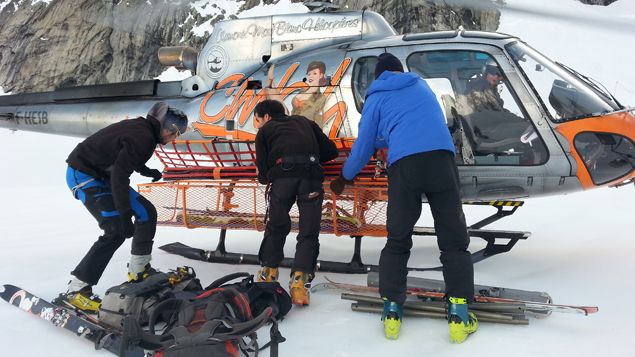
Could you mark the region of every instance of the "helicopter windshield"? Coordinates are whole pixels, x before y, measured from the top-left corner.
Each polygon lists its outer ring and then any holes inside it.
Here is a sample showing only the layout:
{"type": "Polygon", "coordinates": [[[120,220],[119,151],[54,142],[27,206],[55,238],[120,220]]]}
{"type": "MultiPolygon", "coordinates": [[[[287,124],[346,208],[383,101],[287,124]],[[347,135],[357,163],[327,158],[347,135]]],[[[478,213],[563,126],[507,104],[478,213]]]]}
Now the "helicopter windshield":
{"type": "Polygon", "coordinates": [[[569,71],[548,59],[522,42],[515,42],[506,47],[516,63],[521,69],[527,79],[531,84],[543,105],[548,110],[554,122],[561,122],[604,114],[619,109],[618,105],[602,91],[595,90],[583,79],[573,71],[569,71]]]}

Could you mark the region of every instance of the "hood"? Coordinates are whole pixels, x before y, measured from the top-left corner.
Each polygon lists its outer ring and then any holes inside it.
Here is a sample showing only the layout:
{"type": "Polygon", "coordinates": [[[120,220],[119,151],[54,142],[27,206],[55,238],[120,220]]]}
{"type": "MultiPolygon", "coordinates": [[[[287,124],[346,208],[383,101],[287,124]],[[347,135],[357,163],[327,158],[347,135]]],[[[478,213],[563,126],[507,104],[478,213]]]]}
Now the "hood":
{"type": "Polygon", "coordinates": [[[169,108],[167,104],[163,102],[156,102],[149,111],[146,117],[146,121],[151,125],[156,142],[161,142],[161,128],[165,120],[168,109],[169,108]]]}
{"type": "Polygon", "coordinates": [[[149,111],[147,115],[147,118],[152,118],[156,119],[162,126],[166,116],[169,107],[168,106],[165,102],[156,102],[149,111]]]}
{"type": "Polygon", "coordinates": [[[411,72],[401,73],[397,73],[388,71],[384,71],[377,79],[372,82],[367,92],[367,96],[371,95],[376,92],[396,90],[396,89],[400,89],[414,85],[420,78],[416,73],[411,72]]]}

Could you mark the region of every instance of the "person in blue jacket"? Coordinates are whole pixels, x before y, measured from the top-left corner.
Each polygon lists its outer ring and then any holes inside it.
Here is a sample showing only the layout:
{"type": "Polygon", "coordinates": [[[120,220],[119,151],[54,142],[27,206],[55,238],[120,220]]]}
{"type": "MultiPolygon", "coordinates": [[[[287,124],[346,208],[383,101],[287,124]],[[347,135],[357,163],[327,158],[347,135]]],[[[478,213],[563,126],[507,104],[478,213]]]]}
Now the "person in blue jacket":
{"type": "Polygon", "coordinates": [[[375,81],[369,86],[359,125],[358,136],[343,168],[342,175],[331,183],[331,189],[336,194],[341,194],[345,184],[350,183],[368,161],[376,149],[388,148],[388,177],[387,242],[381,253],[379,264],[379,290],[384,302],[383,320],[386,338],[397,339],[403,314],[402,306],[406,299],[408,264],[412,242],[413,228],[421,213],[422,205],[422,195],[425,194],[432,213],[439,246],[448,302],[448,317],[451,341],[461,343],[477,329],[478,322],[473,314],[468,312],[467,303],[472,301],[474,296],[473,265],[468,248],[469,242],[460,194],[458,171],[454,159],[454,145],[440,106],[433,92],[424,80],[412,72],[404,73],[401,62],[391,53],[382,53],[375,69],[375,81]]]}

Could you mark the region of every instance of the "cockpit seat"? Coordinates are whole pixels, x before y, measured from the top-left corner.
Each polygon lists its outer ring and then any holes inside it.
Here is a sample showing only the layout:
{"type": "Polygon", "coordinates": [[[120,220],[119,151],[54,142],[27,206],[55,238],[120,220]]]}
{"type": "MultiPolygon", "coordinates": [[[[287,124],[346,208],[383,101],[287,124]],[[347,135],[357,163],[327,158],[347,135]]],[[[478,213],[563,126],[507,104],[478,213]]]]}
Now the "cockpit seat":
{"type": "Polygon", "coordinates": [[[528,121],[505,110],[487,110],[475,111],[474,107],[466,96],[459,95],[456,102],[456,115],[460,121],[463,129],[475,155],[485,155],[497,153],[509,153],[509,149],[522,150],[523,144],[520,139],[527,131],[531,126],[528,121]]]}
{"type": "Polygon", "coordinates": [[[469,115],[461,117],[463,126],[467,136],[473,146],[475,153],[480,153],[485,154],[505,152],[521,143],[520,139],[527,129],[530,124],[516,120],[518,117],[508,112],[501,112],[489,111],[474,112],[469,115]]]}

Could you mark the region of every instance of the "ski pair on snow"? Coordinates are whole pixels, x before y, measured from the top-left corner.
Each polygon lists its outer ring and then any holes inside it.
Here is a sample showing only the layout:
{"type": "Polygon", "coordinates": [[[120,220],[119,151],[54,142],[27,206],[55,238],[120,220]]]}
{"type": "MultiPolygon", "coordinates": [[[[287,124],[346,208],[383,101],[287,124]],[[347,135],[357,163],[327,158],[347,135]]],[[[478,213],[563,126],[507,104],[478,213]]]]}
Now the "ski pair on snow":
{"type": "MultiPolygon", "coordinates": [[[[496,297],[477,294],[473,297],[475,302],[488,303],[516,303],[525,305],[527,309],[530,309],[535,311],[556,312],[574,313],[586,315],[592,314],[599,311],[598,307],[594,306],[563,305],[559,304],[537,302],[508,298],[496,297]]],[[[322,283],[327,287],[331,287],[343,290],[355,292],[365,292],[378,294],[379,290],[377,287],[372,287],[360,285],[341,283],[333,281],[326,277],[327,283],[322,283]]],[[[414,296],[425,298],[440,299],[445,299],[445,293],[443,292],[429,290],[418,288],[407,288],[407,295],[414,296]]],[[[319,284],[315,287],[319,288],[319,284]]]]}

